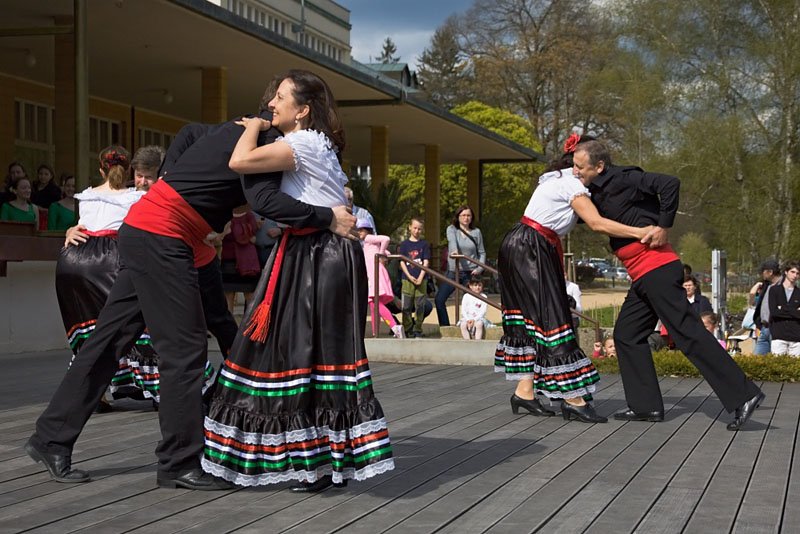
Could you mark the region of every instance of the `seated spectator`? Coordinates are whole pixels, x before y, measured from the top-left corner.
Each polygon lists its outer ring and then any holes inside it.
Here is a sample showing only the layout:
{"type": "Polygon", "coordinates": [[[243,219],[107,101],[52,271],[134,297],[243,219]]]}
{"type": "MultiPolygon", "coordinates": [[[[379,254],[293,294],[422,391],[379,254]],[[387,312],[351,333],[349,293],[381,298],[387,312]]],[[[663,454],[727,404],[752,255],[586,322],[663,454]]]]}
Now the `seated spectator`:
{"type": "Polygon", "coordinates": [[[55,176],[52,168],[45,164],[41,164],[37,170],[37,178],[32,184],[31,202],[36,205],[44,209],[49,209],[50,205],[59,201],[62,197],[61,189],[55,184],[54,179],[55,176]]]}
{"type": "MultiPolygon", "coordinates": [[[[461,317],[458,323],[461,329],[463,339],[469,340],[472,339],[479,340],[483,339],[484,331],[487,321],[485,317],[488,308],[487,304],[476,297],[465,293],[462,299],[461,308],[461,317]]],[[[468,283],[469,289],[485,298],[486,296],[483,292],[483,281],[478,277],[472,277],[468,283]]]]}
{"type": "Polygon", "coordinates": [[[226,227],[222,243],[221,267],[223,283],[229,311],[233,312],[236,293],[243,292],[245,300],[245,308],[249,305],[253,298],[253,293],[257,285],[261,270],[255,245],[255,238],[257,224],[253,213],[247,205],[238,207],[234,210],[232,219],[226,227]]]}
{"type": "Polygon", "coordinates": [[[64,231],[77,224],[77,216],[74,197],[75,191],[75,180],[74,176],[68,175],[63,175],[61,182],[62,199],[50,205],[48,212],[47,230],[52,231],[64,231]]]}
{"type": "Polygon", "coordinates": [[[31,181],[24,176],[11,186],[9,190],[14,198],[0,206],[0,220],[7,221],[12,221],[33,223],[38,229],[38,209],[30,202],[32,190],[31,181]]]}
{"type": "MultiPolygon", "coordinates": [[[[687,298],[691,308],[699,318],[704,312],[713,312],[713,308],[708,298],[700,294],[699,289],[700,283],[694,276],[684,276],[683,286],[686,291],[687,298]]],[[[663,323],[660,329],[660,334],[663,339],[665,345],[670,349],[674,349],[675,345],[663,323]]]]}
{"type": "Polygon", "coordinates": [[[800,261],[789,261],[784,265],[782,282],[771,286],[768,291],[769,319],[769,325],[771,337],[771,353],[776,354],[788,354],[795,357],[800,356],[800,292],[796,291],[797,280],[800,275],[800,261]]]}
{"type": "Polygon", "coordinates": [[[689,301],[691,309],[699,316],[703,313],[713,311],[713,308],[708,298],[700,294],[699,287],[700,285],[698,279],[692,276],[685,276],[683,286],[686,291],[687,297],[689,301]]]}
{"type": "MultiPolygon", "coordinates": [[[[705,328],[716,337],[717,337],[717,327],[719,322],[717,314],[711,311],[707,311],[700,314],[700,318],[703,323],[705,328]]],[[[720,344],[724,348],[727,350],[727,345],[725,340],[717,338],[720,344]]]]}
{"type": "Polygon", "coordinates": [[[617,354],[613,337],[606,337],[603,342],[594,342],[592,357],[597,359],[612,358],[616,358],[617,354]]]}
{"type": "Polygon", "coordinates": [[[15,161],[10,164],[9,163],[7,175],[0,191],[0,204],[11,201],[15,198],[14,194],[10,191],[11,188],[19,179],[28,177],[25,169],[21,163],[15,161]]]}

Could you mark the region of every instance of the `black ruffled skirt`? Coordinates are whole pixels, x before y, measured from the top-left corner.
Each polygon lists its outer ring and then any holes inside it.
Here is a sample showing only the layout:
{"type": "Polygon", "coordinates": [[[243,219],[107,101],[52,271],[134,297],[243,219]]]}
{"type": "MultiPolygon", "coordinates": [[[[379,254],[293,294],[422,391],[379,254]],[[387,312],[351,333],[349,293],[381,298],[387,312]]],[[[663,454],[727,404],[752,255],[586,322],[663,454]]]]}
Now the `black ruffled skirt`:
{"type": "MultiPolygon", "coordinates": [[[[116,238],[108,236],[89,237],[86,243],[61,249],[56,268],[56,292],[62,318],[70,347],[75,356],[83,344],[93,331],[100,311],[103,307],[114,283],[119,267],[119,257],[116,238]]],[[[135,342],[129,353],[120,357],[118,370],[108,388],[115,398],[126,397],[149,398],[159,402],[159,382],[158,357],[152,345],[149,334],[146,330],[135,342]]],[[[213,383],[213,367],[206,363],[206,388],[213,383]]]]}
{"type": "Polygon", "coordinates": [[[359,243],[339,237],[326,230],[310,234],[289,236],[271,308],[268,334],[264,343],[254,341],[244,333],[254,313],[263,300],[279,246],[275,248],[263,271],[252,306],[246,313],[230,355],[221,368],[209,414],[205,423],[206,444],[202,464],[206,471],[239,485],[249,486],[270,484],[291,480],[312,482],[325,475],[332,475],[334,482],[350,479],[362,480],[394,468],[386,420],[381,406],[373,394],[372,379],[364,344],[367,303],[367,283],[364,256],[359,243]]]}
{"type": "Polygon", "coordinates": [[[536,390],[550,398],[571,398],[591,395],[600,377],[591,361],[578,346],[570,313],[562,264],[556,248],[534,229],[519,222],[504,238],[498,256],[498,266],[501,289],[503,324],[504,334],[497,346],[495,356],[495,371],[504,372],[508,380],[532,379],[536,390]]]}

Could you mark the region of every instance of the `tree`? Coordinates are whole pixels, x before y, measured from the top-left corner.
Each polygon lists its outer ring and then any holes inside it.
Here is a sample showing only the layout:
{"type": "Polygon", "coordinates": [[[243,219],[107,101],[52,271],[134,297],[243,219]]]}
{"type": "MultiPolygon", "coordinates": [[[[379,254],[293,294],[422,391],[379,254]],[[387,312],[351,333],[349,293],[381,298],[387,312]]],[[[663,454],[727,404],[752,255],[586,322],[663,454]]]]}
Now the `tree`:
{"type": "Polygon", "coordinates": [[[378,57],[378,61],[385,64],[392,63],[397,63],[401,56],[394,56],[397,52],[397,48],[395,44],[390,37],[387,36],[384,42],[383,41],[382,49],[378,57]]]}
{"type": "Polygon", "coordinates": [[[431,40],[430,46],[424,50],[419,60],[418,75],[421,85],[432,102],[437,105],[448,109],[468,101],[473,81],[468,68],[468,63],[461,52],[457,38],[455,18],[451,17],[436,30],[431,40]]]}
{"type": "Polygon", "coordinates": [[[725,238],[724,248],[747,246],[733,256],[748,256],[751,264],[768,255],[786,257],[800,254],[800,239],[795,211],[800,187],[800,61],[800,11],[795,0],[733,0],[723,3],[710,0],[687,0],[678,4],[651,0],[618,3],[630,42],[640,55],[662,65],[666,74],[665,84],[671,91],[669,115],[672,119],[665,129],[671,130],[673,142],[663,148],[662,160],[685,170],[686,191],[715,200],[717,205],[703,206],[718,238],[725,238]]]}
{"type": "Polygon", "coordinates": [[[463,54],[470,58],[473,75],[480,83],[475,85],[477,98],[487,103],[523,115],[533,126],[534,134],[548,153],[558,153],[563,140],[576,124],[599,134],[605,133],[605,121],[598,119],[595,114],[600,96],[591,91],[586,74],[601,72],[607,62],[614,57],[615,42],[604,18],[599,15],[591,0],[477,0],[472,8],[455,20],[463,54]]]}
{"type": "Polygon", "coordinates": [[[681,237],[677,248],[683,263],[690,264],[695,271],[709,271],[711,264],[711,249],[705,240],[700,234],[693,232],[688,232],[681,237]]]}

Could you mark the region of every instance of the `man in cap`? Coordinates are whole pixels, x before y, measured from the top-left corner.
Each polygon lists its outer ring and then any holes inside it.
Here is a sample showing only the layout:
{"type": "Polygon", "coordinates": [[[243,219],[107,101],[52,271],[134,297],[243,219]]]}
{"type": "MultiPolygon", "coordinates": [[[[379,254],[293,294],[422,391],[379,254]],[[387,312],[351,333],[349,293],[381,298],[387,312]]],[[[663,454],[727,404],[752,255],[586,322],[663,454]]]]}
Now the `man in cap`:
{"type": "Polygon", "coordinates": [[[760,271],[762,280],[756,283],[750,290],[749,295],[751,303],[754,307],[753,321],[759,333],[755,344],[754,355],[764,355],[770,353],[771,340],[771,336],[769,328],[769,314],[768,291],[769,287],[781,281],[781,273],[777,260],[771,258],[766,260],[761,264],[760,271]]]}

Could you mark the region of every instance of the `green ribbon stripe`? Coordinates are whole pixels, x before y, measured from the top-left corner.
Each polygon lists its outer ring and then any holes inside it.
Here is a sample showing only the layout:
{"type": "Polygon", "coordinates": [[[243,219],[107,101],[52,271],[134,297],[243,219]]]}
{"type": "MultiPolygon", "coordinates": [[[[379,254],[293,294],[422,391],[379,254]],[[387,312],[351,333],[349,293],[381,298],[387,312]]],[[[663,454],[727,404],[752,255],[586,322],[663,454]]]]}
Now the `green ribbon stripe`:
{"type": "Polygon", "coordinates": [[[293,465],[300,465],[308,467],[323,461],[329,461],[333,467],[343,467],[348,464],[363,462],[375,457],[391,453],[391,446],[387,446],[383,448],[365,453],[355,457],[351,457],[350,461],[333,459],[330,453],[322,454],[314,458],[289,458],[276,462],[265,460],[243,460],[235,456],[220,452],[210,448],[206,447],[204,452],[210,457],[245,468],[259,467],[269,469],[282,469],[287,467],[290,462],[293,465]]]}

